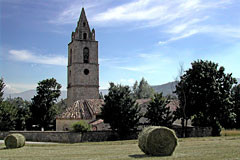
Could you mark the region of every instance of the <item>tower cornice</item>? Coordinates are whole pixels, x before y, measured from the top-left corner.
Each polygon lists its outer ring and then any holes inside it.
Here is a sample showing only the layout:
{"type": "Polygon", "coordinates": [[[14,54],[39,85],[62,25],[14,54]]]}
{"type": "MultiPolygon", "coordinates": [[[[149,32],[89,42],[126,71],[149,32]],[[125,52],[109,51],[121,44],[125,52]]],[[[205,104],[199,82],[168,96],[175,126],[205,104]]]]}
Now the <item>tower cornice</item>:
{"type": "Polygon", "coordinates": [[[87,64],[92,65],[99,66],[99,64],[93,63],[89,63],[85,64],[87,63],[77,62],[72,62],[72,65],[68,65],[67,67],[70,67],[76,64],[79,65],[77,64],[85,65],[89,65],[87,64]]]}

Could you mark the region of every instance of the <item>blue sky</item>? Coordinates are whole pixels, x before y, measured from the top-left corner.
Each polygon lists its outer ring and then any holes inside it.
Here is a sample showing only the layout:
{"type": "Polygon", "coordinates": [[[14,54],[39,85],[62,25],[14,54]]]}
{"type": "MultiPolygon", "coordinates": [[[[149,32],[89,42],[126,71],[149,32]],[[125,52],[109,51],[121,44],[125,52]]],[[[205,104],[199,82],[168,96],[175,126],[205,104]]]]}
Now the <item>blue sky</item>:
{"type": "Polygon", "coordinates": [[[75,29],[83,5],[91,28],[95,28],[96,34],[96,38],[99,42],[100,84],[100,89],[107,88],[109,82],[121,83],[127,85],[132,85],[136,79],[138,81],[143,77],[152,85],[156,85],[166,83],[174,80],[178,74],[179,64],[184,64],[184,69],[188,69],[193,61],[198,59],[211,60],[225,67],[227,73],[233,73],[233,77],[240,78],[240,4],[239,0],[135,0],[130,1],[120,0],[48,0],[0,0],[0,75],[4,80],[7,85],[6,92],[19,92],[35,88],[38,82],[44,79],[54,77],[63,86],[62,90],[66,90],[67,76],[67,47],[71,37],[71,32],[75,29]]]}

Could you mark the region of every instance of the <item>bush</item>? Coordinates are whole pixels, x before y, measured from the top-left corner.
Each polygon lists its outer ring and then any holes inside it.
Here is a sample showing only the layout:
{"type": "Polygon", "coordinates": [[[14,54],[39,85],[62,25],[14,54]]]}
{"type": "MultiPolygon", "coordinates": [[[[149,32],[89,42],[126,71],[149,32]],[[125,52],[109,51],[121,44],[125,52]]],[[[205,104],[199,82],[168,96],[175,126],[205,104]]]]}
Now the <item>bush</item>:
{"type": "Polygon", "coordinates": [[[6,147],[7,148],[19,148],[24,146],[25,144],[25,137],[21,134],[12,134],[8,135],[7,138],[6,136],[4,140],[6,147]]]}
{"type": "Polygon", "coordinates": [[[72,127],[72,131],[77,132],[84,132],[92,130],[91,129],[91,127],[86,121],[83,120],[73,123],[72,127]]]}
{"type": "Polygon", "coordinates": [[[139,134],[138,143],[139,148],[146,154],[156,156],[168,156],[172,155],[178,143],[177,140],[177,138],[174,131],[166,127],[155,126],[151,126],[146,128],[139,134]]]}

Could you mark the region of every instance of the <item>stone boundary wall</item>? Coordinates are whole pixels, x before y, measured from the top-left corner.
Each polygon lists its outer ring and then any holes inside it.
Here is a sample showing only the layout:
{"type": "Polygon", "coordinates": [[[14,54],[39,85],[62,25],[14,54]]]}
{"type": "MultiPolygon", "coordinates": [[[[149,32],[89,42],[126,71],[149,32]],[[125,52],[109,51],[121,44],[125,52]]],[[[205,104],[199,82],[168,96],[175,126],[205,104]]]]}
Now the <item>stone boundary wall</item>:
{"type": "MultiPolygon", "coordinates": [[[[15,133],[19,133],[25,136],[25,137],[27,141],[44,142],[50,142],[69,143],[90,142],[95,142],[104,141],[115,140],[119,139],[117,134],[110,131],[92,131],[84,133],[83,134],[79,133],[63,131],[15,131],[11,131],[9,132],[0,132],[0,140],[3,140],[8,134],[15,133]]],[[[188,137],[198,137],[211,136],[211,133],[212,129],[210,128],[187,128],[187,133],[188,137]]],[[[175,128],[176,135],[181,138],[181,128],[175,128]]],[[[125,138],[127,139],[137,139],[138,135],[139,134],[135,134],[128,137],[125,138]]]]}
{"type": "MultiPolygon", "coordinates": [[[[187,130],[186,133],[186,137],[204,137],[211,136],[212,130],[212,128],[210,127],[189,127],[185,130],[187,130]]],[[[180,138],[181,138],[182,132],[182,128],[173,128],[174,131],[175,129],[176,136],[180,138]]]]}
{"type": "Polygon", "coordinates": [[[26,140],[26,141],[45,142],[50,142],[69,143],[90,142],[106,141],[111,139],[109,139],[109,138],[117,136],[110,131],[94,131],[83,133],[84,134],[79,133],[63,131],[11,131],[9,132],[0,132],[0,139],[4,139],[8,134],[17,133],[19,133],[25,136],[26,140]]]}

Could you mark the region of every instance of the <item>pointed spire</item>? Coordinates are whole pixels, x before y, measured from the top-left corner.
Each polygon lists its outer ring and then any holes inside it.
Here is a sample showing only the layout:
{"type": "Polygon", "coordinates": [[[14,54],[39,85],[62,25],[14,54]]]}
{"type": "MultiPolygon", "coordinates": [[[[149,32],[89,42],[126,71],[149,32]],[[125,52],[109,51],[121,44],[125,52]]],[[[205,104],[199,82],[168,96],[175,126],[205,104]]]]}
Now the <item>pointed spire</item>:
{"type": "Polygon", "coordinates": [[[82,8],[79,20],[83,19],[87,20],[84,8],[82,8]]]}
{"type": "Polygon", "coordinates": [[[86,28],[90,30],[90,27],[89,27],[87,18],[85,12],[84,8],[83,7],[79,18],[79,19],[77,27],[78,28],[81,30],[82,27],[86,28]]]}
{"type": "Polygon", "coordinates": [[[82,8],[78,23],[73,36],[72,35],[72,39],[88,40],[95,40],[95,33],[94,29],[91,33],[90,27],[88,23],[88,22],[84,8],[82,8]]]}

